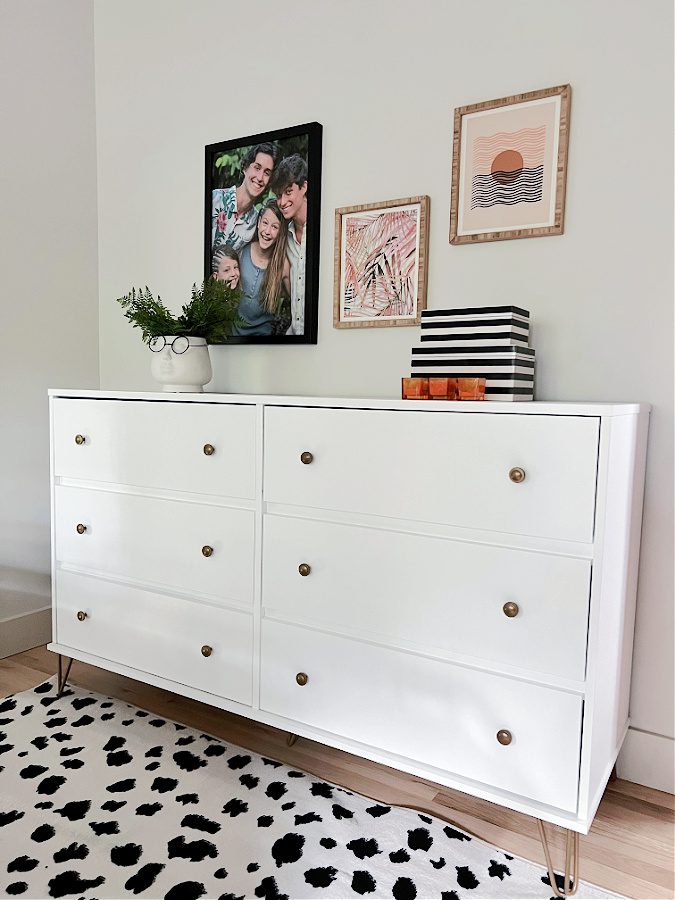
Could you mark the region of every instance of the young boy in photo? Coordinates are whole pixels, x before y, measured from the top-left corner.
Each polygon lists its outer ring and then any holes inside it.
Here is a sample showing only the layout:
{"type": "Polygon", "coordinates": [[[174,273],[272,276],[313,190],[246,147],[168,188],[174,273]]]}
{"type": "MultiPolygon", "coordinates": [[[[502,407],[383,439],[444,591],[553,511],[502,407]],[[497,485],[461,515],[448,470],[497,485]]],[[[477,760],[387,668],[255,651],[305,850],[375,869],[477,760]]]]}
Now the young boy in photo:
{"type": "Polygon", "coordinates": [[[232,247],[225,245],[221,245],[214,253],[212,259],[212,273],[216,280],[225,281],[233,290],[238,287],[240,279],[240,267],[238,254],[232,247]]]}

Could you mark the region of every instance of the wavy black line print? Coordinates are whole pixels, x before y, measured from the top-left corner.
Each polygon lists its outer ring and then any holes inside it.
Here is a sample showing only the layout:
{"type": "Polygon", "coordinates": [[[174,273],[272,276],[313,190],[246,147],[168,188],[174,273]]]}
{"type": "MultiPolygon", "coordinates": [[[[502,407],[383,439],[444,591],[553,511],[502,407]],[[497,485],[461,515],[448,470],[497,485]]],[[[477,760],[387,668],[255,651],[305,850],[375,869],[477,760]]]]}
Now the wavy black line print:
{"type": "Polygon", "coordinates": [[[514,205],[520,203],[531,203],[541,201],[543,190],[543,166],[538,166],[534,168],[523,168],[515,172],[502,171],[498,170],[486,175],[474,175],[472,179],[471,202],[471,208],[484,208],[496,205],[514,205]]]}

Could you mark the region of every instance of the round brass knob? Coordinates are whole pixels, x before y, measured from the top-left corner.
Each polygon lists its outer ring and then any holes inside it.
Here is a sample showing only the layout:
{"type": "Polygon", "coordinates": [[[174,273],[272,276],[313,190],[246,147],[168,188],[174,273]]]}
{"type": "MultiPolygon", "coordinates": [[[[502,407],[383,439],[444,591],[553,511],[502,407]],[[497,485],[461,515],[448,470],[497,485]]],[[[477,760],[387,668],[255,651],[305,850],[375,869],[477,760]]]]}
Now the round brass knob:
{"type": "Polygon", "coordinates": [[[508,746],[512,741],[512,735],[510,731],[506,730],[499,730],[496,736],[499,743],[504,746],[508,746]]]}
{"type": "Polygon", "coordinates": [[[210,657],[212,653],[212,647],[207,645],[205,645],[201,647],[201,654],[205,657],[210,657]]]}
{"type": "Polygon", "coordinates": [[[296,676],[296,681],[299,686],[305,686],[308,682],[308,675],[303,672],[299,672],[296,676]]]}
{"type": "Polygon", "coordinates": [[[300,456],[300,459],[303,464],[308,465],[312,463],[314,458],[312,453],[308,451],[303,451],[300,456]]]}
{"type": "Polygon", "coordinates": [[[511,481],[517,484],[521,483],[525,480],[526,476],[525,470],[519,467],[515,467],[510,469],[509,473],[509,477],[511,481]]]}
{"type": "Polygon", "coordinates": [[[81,535],[85,533],[87,530],[87,526],[81,523],[77,524],[76,529],[77,533],[81,535]]]}
{"type": "Polygon", "coordinates": [[[205,455],[210,456],[214,454],[215,452],[215,447],[208,443],[203,446],[203,451],[205,455]]]}
{"type": "Polygon", "coordinates": [[[85,438],[86,437],[81,434],[77,434],[75,437],[75,442],[77,445],[81,445],[85,443],[85,438]]]}
{"type": "Polygon", "coordinates": [[[305,563],[301,563],[298,567],[299,574],[304,577],[309,575],[311,571],[310,565],[305,563]]]}
{"type": "Polygon", "coordinates": [[[214,551],[212,546],[206,545],[202,547],[201,551],[203,556],[207,558],[212,556],[214,551]]]}
{"type": "Polygon", "coordinates": [[[517,616],[519,612],[519,607],[517,603],[513,602],[508,602],[503,605],[503,611],[505,615],[509,618],[513,618],[517,616]]]}
{"type": "Polygon", "coordinates": [[[82,611],[78,611],[77,613],[77,617],[78,621],[83,622],[88,616],[87,612],[82,611]]]}

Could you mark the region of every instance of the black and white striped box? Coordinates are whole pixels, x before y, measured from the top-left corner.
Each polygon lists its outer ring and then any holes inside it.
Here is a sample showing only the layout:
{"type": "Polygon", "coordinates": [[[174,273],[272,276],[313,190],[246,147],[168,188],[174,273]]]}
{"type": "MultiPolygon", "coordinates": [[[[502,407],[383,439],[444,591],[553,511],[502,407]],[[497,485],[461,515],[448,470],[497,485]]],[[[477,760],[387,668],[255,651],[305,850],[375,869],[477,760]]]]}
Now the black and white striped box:
{"type": "Polygon", "coordinates": [[[486,379],[486,399],[510,401],[517,400],[532,400],[534,395],[535,353],[533,348],[484,347],[479,349],[474,347],[463,347],[449,352],[444,348],[423,346],[412,348],[411,373],[412,377],[477,377],[486,379]]]}
{"type": "Polygon", "coordinates": [[[513,306],[496,306],[438,310],[423,310],[421,316],[421,343],[452,348],[457,344],[468,344],[474,347],[499,346],[505,347],[514,346],[527,347],[529,339],[529,311],[513,306]]]}

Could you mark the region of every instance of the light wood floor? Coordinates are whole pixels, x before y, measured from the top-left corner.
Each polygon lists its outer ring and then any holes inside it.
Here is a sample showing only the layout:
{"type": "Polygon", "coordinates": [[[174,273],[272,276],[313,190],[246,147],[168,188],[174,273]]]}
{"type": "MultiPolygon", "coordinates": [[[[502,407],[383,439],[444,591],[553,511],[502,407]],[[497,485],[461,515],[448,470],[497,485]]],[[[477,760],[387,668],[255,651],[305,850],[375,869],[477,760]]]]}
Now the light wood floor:
{"type": "MultiPolygon", "coordinates": [[[[146,709],[220,737],[238,745],[275,758],[384,803],[408,806],[436,815],[516,855],[545,864],[535,820],[469,796],[302,738],[292,747],[286,746],[287,733],[79,662],[74,662],[69,680],[84,687],[125,700],[146,709]]],[[[675,897],[675,796],[617,779],[609,784],[589,836],[581,836],[581,879],[639,900],[675,897]]],[[[31,688],[55,672],[56,656],[42,647],[0,660],[0,696],[31,688]]],[[[555,860],[561,861],[562,831],[548,825],[549,836],[557,850],[555,860]]]]}

